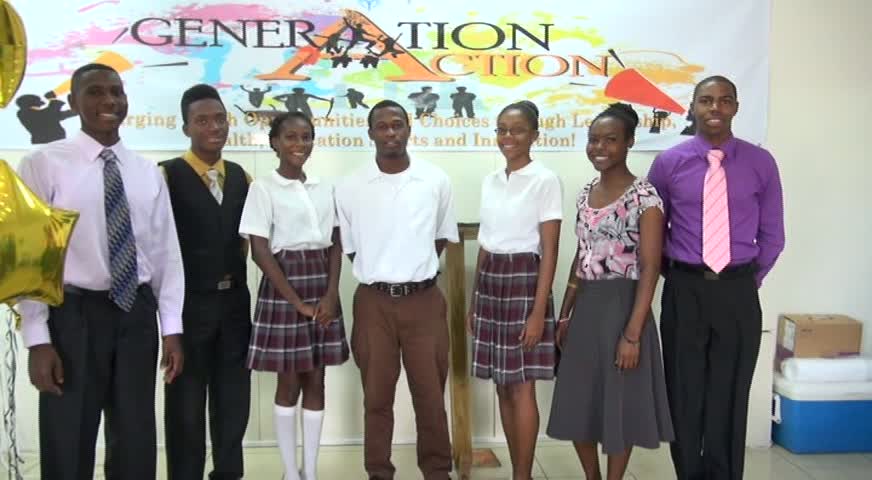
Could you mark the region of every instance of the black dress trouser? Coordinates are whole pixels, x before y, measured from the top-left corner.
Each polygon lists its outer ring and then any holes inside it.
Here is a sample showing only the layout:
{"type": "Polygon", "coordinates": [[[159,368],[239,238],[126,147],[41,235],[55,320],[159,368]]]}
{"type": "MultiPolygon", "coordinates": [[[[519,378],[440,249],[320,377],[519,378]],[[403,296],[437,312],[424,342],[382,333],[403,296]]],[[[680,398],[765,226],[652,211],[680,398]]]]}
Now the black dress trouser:
{"type": "Polygon", "coordinates": [[[41,476],[42,480],[90,480],[94,478],[95,448],[102,413],[106,421],[104,429],[106,447],[104,471],[106,480],[154,480],[156,469],[155,387],[158,349],[158,334],[155,297],[148,286],[140,286],[132,311],[124,313],[108,297],[107,292],[65,289],[64,304],[50,310],[48,324],[52,343],[62,362],[64,373],[61,396],[45,393],[39,395],[39,419],[41,476]]]}
{"type": "Polygon", "coordinates": [[[250,397],[250,371],[245,367],[251,329],[250,314],[250,295],[246,286],[242,285],[226,290],[206,292],[186,292],[183,320],[184,324],[183,344],[185,353],[184,372],[165,388],[165,422],[168,480],[203,479],[206,454],[205,438],[206,434],[207,398],[213,469],[208,478],[226,480],[242,478],[244,473],[242,443],[249,419],[250,397]]]}
{"type": "Polygon", "coordinates": [[[743,475],[749,393],[761,340],[762,317],[753,267],[724,272],[717,278],[710,273],[672,267],[668,270],[662,297],[661,332],[665,373],[672,417],[676,438],[670,449],[678,480],[741,480],[743,475]]]}

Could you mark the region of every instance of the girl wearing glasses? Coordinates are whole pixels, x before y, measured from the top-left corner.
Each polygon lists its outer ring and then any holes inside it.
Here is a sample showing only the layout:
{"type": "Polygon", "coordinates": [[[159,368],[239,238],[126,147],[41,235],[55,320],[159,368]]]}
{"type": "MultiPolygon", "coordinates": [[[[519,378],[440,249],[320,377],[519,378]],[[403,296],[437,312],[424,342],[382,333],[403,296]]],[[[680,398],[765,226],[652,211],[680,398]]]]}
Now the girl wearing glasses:
{"type": "Polygon", "coordinates": [[[562,212],[562,187],[556,174],[531,158],[530,149],[538,137],[538,109],[532,102],[522,101],[506,106],[498,116],[496,132],[498,146],[506,161],[506,166],[484,177],[482,187],[479,240],[480,244],[473,298],[467,320],[469,330],[474,339],[472,372],[475,377],[494,380],[498,394],[502,423],[508,443],[513,470],[513,479],[530,479],[539,424],[539,415],[535,392],[535,380],[552,380],[555,366],[555,327],[551,289],[557,261],[558,241],[562,212]]]}

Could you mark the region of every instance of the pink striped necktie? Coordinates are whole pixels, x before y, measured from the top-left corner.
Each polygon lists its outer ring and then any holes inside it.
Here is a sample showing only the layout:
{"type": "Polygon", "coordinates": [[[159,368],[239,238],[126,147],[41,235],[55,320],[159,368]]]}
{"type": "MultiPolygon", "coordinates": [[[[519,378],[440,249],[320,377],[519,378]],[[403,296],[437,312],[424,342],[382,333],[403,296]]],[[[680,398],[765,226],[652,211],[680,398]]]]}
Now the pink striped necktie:
{"type": "Polygon", "coordinates": [[[727,193],[727,181],[722,162],[724,158],[724,151],[713,149],[708,152],[707,157],[709,167],[706,173],[703,194],[703,262],[718,274],[728,265],[731,259],[730,250],[730,226],[727,193]]]}

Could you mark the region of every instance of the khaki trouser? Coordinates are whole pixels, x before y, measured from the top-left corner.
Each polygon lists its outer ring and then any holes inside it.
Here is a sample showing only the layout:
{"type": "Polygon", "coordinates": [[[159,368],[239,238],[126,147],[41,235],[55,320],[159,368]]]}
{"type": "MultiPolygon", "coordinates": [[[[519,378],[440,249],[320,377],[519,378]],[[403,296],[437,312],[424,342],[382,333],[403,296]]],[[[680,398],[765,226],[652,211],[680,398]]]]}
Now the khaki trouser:
{"type": "Polygon", "coordinates": [[[390,460],[394,418],[393,407],[401,359],[406,372],[416,418],[418,465],[427,480],[446,480],[451,469],[451,448],[444,399],[445,384],[447,379],[449,346],[446,302],[441,291],[435,286],[408,296],[394,298],[373,288],[361,284],[355,292],[353,308],[354,318],[351,343],[353,357],[360,369],[364,393],[365,419],[365,469],[370,476],[381,479],[393,479],[395,468],[390,460]]]}

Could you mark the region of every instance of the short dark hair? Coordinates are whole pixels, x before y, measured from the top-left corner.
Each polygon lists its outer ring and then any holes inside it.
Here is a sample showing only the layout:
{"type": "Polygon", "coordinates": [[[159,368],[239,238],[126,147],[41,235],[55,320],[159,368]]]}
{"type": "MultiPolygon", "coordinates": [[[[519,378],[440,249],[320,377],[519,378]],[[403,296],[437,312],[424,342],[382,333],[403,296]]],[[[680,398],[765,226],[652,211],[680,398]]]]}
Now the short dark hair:
{"type": "Polygon", "coordinates": [[[183,94],[180,102],[182,119],[184,124],[187,124],[189,108],[196,101],[207,99],[213,99],[218,101],[223,107],[224,105],[218,92],[214,87],[206,84],[197,84],[186,90],[183,94]]]}
{"type": "Polygon", "coordinates": [[[513,110],[519,110],[529,123],[532,130],[537,132],[539,129],[539,111],[537,106],[533,102],[526,100],[515,102],[508,105],[502,109],[497,117],[498,120],[506,111],[513,110]]]}
{"type": "Polygon", "coordinates": [[[89,72],[101,70],[112,72],[118,75],[118,72],[113,68],[104,64],[94,63],[90,63],[77,68],[73,73],[71,79],[71,93],[75,94],[79,88],[82,76],[89,72]]]}
{"type": "Polygon", "coordinates": [[[295,111],[291,112],[284,112],[274,117],[270,123],[270,126],[268,135],[270,142],[270,147],[278,153],[276,149],[272,145],[272,141],[279,136],[281,128],[284,123],[293,119],[302,119],[309,125],[313,140],[315,137],[315,128],[311,119],[305,114],[299,111],[295,111]]]}
{"type": "Polygon", "coordinates": [[[714,75],[708,77],[697,83],[694,89],[693,96],[693,101],[695,102],[698,92],[702,85],[711,82],[720,82],[725,83],[730,86],[733,92],[734,98],[737,98],[737,87],[732,81],[725,77],[720,75],[714,75]]]}
{"type": "Polygon", "coordinates": [[[392,100],[385,99],[379,102],[372,107],[369,112],[367,120],[368,124],[368,128],[372,128],[374,114],[376,110],[387,108],[397,108],[401,110],[405,119],[407,125],[409,125],[408,114],[404,107],[400,104],[392,100]]]}
{"type": "Polygon", "coordinates": [[[613,103],[595,117],[591,125],[601,118],[615,118],[624,124],[625,139],[633,138],[639,122],[639,117],[631,105],[623,103],[613,103]]]}

